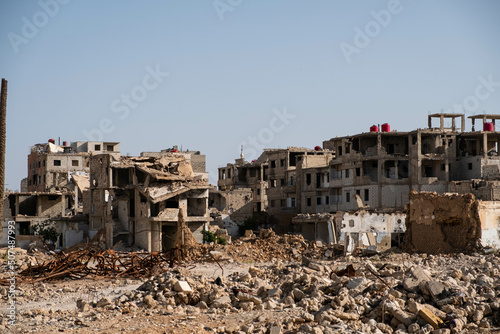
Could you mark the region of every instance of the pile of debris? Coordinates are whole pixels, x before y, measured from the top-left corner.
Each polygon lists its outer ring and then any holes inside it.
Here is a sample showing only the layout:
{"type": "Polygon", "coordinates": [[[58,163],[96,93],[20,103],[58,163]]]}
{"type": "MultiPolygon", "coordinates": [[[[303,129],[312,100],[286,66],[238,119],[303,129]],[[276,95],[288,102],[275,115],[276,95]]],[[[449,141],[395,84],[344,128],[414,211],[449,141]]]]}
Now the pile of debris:
{"type": "Polygon", "coordinates": [[[320,241],[309,241],[300,235],[289,235],[279,236],[273,232],[263,238],[259,237],[241,238],[228,245],[198,245],[194,247],[189,247],[183,250],[183,259],[187,262],[199,262],[212,261],[210,253],[216,252],[220,254],[219,258],[223,260],[232,260],[240,262],[267,262],[276,259],[287,261],[300,260],[303,254],[316,259],[331,259],[336,255],[343,254],[343,248],[337,245],[329,247],[320,241]]]}
{"type": "Polygon", "coordinates": [[[81,312],[100,307],[125,313],[142,308],[161,311],[194,314],[206,313],[215,315],[220,314],[252,312],[273,312],[271,319],[259,315],[249,323],[232,324],[231,330],[224,328],[226,332],[242,331],[246,333],[263,332],[279,333],[283,331],[313,333],[361,332],[366,333],[461,333],[491,330],[500,325],[500,300],[498,296],[500,260],[496,255],[483,256],[478,254],[471,256],[460,254],[456,257],[415,255],[403,261],[403,255],[386,255],[384,259],[350,263],[346,262],[334,264],[306,259],[301,263],[285,263],[279,260],[270,265],[250,267],[246,273],[235,273],[224,279],[209,280],[204,276],[197,276],[180,267],[148,279],[136,290],[130,291],[113,300],[77,301],[81,312]]]}

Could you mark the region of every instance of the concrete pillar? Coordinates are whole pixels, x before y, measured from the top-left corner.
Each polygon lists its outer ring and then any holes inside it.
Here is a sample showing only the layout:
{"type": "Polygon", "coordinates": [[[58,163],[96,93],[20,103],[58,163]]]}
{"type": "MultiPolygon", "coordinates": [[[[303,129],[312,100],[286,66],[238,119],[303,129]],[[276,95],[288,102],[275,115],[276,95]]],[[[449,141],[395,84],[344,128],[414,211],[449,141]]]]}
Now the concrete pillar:
{"type": "Polygon", "coordinates": [[[465,132],[465,117],[463,114],[461,117],[461,132],[465,132]]]}
{"type": "Polygon", "coordinates": [[[381,139],[381,135],[379,132],[377,135],[377,155],[379,156],[381,153],[382,146],[381,139]]]}
{"type": "Polygon", "coordinates": [[[113,222],[108,220],[109,219],[105,219],[105,228],[106,232],[105,235],[106,247],[107,249],[111,249],[113,246],[113,222]]]}
{"type": "Polygon", "coordinates": [[[455,118],[456,117],[452,117],[452,128],[455,132],[456,131],[455,118]]]}
{"type": "Polygon", "coordinates": [[[442,114],[440,117],[440,130],[443,131],[444,129],[444,117],[442,114]]]}
{"type": "Polygon", "coordinates": [[[383,166],[385,161],[379,160],[378,161],[377,174],[377,178],[378,182],[377,182],[378,202],[378,207],[381,208],[382,206],[382,180],[383,172],[382,174],[383,166]]]}
{"type": "Polygon", "coordinates": [[[428,128],[431,129],[432,127],[432,117],[430,116],[428,116],[428,128]]]}
{"type": "Polygon", "coordinates": [[[488,147],[487,144],[487,133],[483,133],[483,154],[482,154],[485,159],[487,156],[488,147]]]}
{"type": "Polygon", "coordinates": [[[151,251],[153,252],[157,252],[161,251],[161,246],[162,242],[161,235],[161,224],[160,222],[152,221],[151,224],[151,251]]]}

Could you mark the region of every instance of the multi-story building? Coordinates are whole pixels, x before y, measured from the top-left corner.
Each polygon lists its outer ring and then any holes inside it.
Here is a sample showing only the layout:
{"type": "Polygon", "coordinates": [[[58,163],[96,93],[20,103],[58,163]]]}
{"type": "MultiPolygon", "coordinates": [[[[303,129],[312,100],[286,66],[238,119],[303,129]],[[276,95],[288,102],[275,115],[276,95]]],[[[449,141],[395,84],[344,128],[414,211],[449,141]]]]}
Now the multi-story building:
{"type": "Polygon", "coordinates": [[[106,246],[110,247],[120,240],[128,244],[134,244],[148,251],[160,251],[172,248],[178,238],[184,239],[184,227],[179,226],[181,216],[197,241],[201,243],[203,226],[211,220],[208,210],[208,173],[194,173],[190,160],[192,155],[172,152],[158,157],[127,157],[109,154],[91,155],[90,160],[90,189],[91,195],[90,234],[94,234],[101,229],[106,229],[106,246]]]}
{"type": "MultiPolygon", "coordinates": [[[[303,171],[313,168],[328,168],[328,163],[332,156],[331,152],[323,150],[319,147],[312,149],[293,147],[285,149],[265,149],[259,158],[251,162],[246,162],[243,156],[232,164],[219,168],[219,179],[218,184],[219,190],[224,191],[243,188],[251,188],[253,195],[253,212],[265,211],[279,219],[279,225],[284,229],[288,229],[292,217],[301,211],[302,199],[301,195],[303,171]]],[[[328,193],[327,189],[321,189],[322,193],[323,198],[328,193]]],[[[326,184],[323,179],[322,188],[326,184]]],[[[328,174],[325,170],[324,175],[328,174]]],[[[325,198],[324,203],[328,202],[325,198]]]]}
{"type": "MultiPolygon", "coordinates": [[[[486,175],[498,175],[499,158],[497,152],[500,134],[489,128],[490,123],[486,122],[482,131],[465,132],[465,116],[461,114],[434,114],[428,116],[429,128],[405,132],[390,131],[385,124],[381,133],[372,128],[372,132],[332,139],[324,142],[324,147],[336,151],[336,157],[330,161],[330,187],[331,201],[335,206],[332,211],[345,211],[357,209],[359,205],[354,199],[357,194],[366,206],[382,209],[387,208],[402,209],[408,200],[408,195],[411,190],[443,193],[458,189],[455,184],[465,180],[484,179],[486,175]],[[432,118],[440,118],[439,128],[432,128],[432,118]],[[456,128],[455,118],[461,118],[461,128],[456,128]],[[451,127],[445,127],[445,122],[451,118],[451,127]]],[[[488,117],[495,119],[499,115],[481,115],[469,117],[473,119],[488,117]]]]}
{"type": "Polygon", "coordinates": [[[313,150],[294,148],[278,150],[266,149],[258,159],[250,163],[241,158],[235,162],[219,169],[219,190],[251,188],[254,195],[254,211],[264,211],[279,218],[283,226],[296,214],[335,213],[367,208],[378,210],[402,210],[407,203],[410,191],[433,191],[441,194],[446,192],[473,193],[482,200],[500,200],[500,158],[498,154],[500,135],[495,129],[495,120],[500,119],[500,115],[478,115],[469,117],[472,121],[472,131],[465,131],[465,114],[437,113],[428,116],[428,128],[405,132],[391,131],[389,124],[383,124],[381,131],[374,125],[368,132],[350,136],[336,137],[323,142],[323,149],[313,150]],[[483,129],[476,132],[474,123],[478,119],[483,120],[483,129]],[[436,118],[440,124],[432,126],[436,118]]]}
{"type": "Polygon", "coordinates": [[[31,192],[35,191],[39,192],[56,191],[64,190],[68,186],[70,179],[70,174],[79,172],[89,173],[89,157],[91,153],[95,154],[108,153],[119,154],[119,143],[115,142],[74,142],[70,145],[65,141],[60,145],[56,145],[54,139],[50,139],[48,143],[38,144],[31,147],[28,157],[28,169],[27,190],[31,192]]]}

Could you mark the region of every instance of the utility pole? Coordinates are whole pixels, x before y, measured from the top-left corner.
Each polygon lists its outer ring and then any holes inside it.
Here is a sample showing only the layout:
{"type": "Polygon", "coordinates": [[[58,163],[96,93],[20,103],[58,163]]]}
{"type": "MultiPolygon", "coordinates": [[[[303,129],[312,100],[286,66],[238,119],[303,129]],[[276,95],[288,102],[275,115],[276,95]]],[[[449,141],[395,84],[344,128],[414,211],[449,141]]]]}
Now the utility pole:
{"type": "Polygon", "coordinates": [[[6,115],[7,93],[7,81],[2,77],[1,83],[0,106],[0,216],[0,221],[3,220],[3,209],[5,189],[5,162],[6,140],[6,115]]]}

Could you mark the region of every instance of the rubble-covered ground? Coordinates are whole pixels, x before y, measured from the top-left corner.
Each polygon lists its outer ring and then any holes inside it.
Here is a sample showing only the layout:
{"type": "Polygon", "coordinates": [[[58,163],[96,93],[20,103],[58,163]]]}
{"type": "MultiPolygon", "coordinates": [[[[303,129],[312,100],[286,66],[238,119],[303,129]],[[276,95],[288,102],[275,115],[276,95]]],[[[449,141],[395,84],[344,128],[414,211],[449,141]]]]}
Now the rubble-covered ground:
{"type": "MultiPolygon", "coordinates": [[[[239,241],[227,246],[200,246],[184,252],[184,263],[149,279],[87,277],[83,279],[17,284],[17,324],[11,327],[6,316],[7,287],[0,287],[0,333],[120,333],[400,333],[500,333],[500,259],[495,253],[485,254],[478,253],[445,255],[407,254],[394,250],[369,257],[335,256],[333,249],[305,241],[300,237],[285,237],[271,236],[270,238],[239,241]]],[[[34,255],[21,254],[19,264],[33,260],[34,255]]],[[[1,264],[0,277],[5,271],[5,263],[1,264]]]]}

